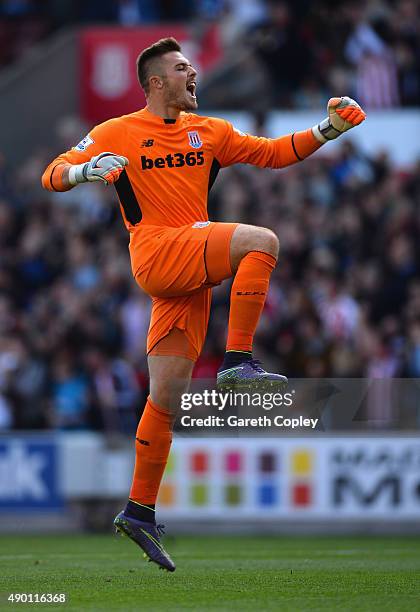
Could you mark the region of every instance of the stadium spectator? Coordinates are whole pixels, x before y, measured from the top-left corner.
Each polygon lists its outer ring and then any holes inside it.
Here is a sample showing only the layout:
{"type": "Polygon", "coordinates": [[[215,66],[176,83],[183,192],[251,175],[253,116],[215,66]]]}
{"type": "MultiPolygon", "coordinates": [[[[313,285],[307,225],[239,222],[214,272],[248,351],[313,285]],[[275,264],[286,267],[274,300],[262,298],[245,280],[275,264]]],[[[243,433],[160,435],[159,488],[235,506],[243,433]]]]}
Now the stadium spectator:
{"type": "Polygon", "coordinates": [[[64,351],[59,351],[56,359],[52,365],[51,395],[52,415],[52,425],[59,429],[66,430],[86,429],[88,425],[88,381],[77,365],[76,361],[72,355],[64,351]]]}
{"type": "Polygon", "coordinates": [[[347,42],[346,49],[347,58],[356,66],[356,81],[355,94],[368,109],[379,108],[391,108],[399,105],[399,97],[397,77],[397,68],[395,55],[392,49],[374,30],[372,26],[360,17],[356,24],[347,42]]]}

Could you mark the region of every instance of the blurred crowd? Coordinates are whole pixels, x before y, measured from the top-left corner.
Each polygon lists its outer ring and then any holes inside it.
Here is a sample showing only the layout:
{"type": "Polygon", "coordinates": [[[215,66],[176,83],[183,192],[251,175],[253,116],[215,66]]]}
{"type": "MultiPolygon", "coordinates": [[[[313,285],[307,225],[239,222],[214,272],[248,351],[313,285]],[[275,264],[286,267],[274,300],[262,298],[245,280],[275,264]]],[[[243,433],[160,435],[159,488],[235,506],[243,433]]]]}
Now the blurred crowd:
{"type": "MultiPolygon", "coordinates": [[[[256,351],[271,368],[285,372],[292,377],[419,377],[420,325],[420,289],[418,232],[420,223],[420,166],[411,173],[394,170],[385,153],[369,159],[348,140],[343,142],[339,155],[331,159],[316,157],[280,172],[269,172],[248,166],[233,167],[224,171],[212,197],[218,218],[243,221],[272,228],[280,238],[281,259],[273,275],[267,303],[256,341],[256,351]]],[[[215,291],[215,304],[213,325],[217,326],[211,335],[214,355],[221,354],[228,296],[226,287],[215,291]]]]}
{"type": "MultiPolygon", "coordinates": [[[[419,266],[420,196],[420,167],[398,172],[383,152],[369,159],[346,138],[333,160],[317,156],[282,171],[263,170],[248,166],[237,166],[221,171],[210,196],[210,219],[225,221],[238,221],[270,227],[280,236],[281,260],[273,275],[268,298],[256,338],[255,354],[267,368],[295,377],[420,377],[420,281],[419,266]]],[[[148,390],[145,345],[151,302],[131,278],[127,238],[113,189],[92,184],[61,194],[42,191],[39,177],[54,153],[39,150],[13,173],[0,156],[0,429],[19,428],[97,429],[112,432],[133,432],[148,390]]],[[[205,349],[195,369],[195,377],[214,378],[224,352],[230,285],[227,281],[215,289],[209,333],[205,349]]],[[[60,133],[62,139],[75,128],[64,121],[60,133]]],[[[68,142],[59,142],[57,149],[68,149],[68,142]]]]}
{"type": "Polygon", "coordinates": [[[225,55],[215,77],[220,87],[208,95],[213,107],[220,102],[222,108],[238,106],[241,102],[266,107],[320,108],[328,96],[338,91],[346,91],[367,108],[386,108],[420,105],[420,0],[355,0],[342,2],[301,0],[297,2],[277,0],[88,0],[4,0],[0,5],[0,67],[30,51],[34,42],[63,26],[96,23],[127,26],[155,23],[182,22],[190,25],[192,38],[198,38],[208,23],[218,23],[225,55]]]}

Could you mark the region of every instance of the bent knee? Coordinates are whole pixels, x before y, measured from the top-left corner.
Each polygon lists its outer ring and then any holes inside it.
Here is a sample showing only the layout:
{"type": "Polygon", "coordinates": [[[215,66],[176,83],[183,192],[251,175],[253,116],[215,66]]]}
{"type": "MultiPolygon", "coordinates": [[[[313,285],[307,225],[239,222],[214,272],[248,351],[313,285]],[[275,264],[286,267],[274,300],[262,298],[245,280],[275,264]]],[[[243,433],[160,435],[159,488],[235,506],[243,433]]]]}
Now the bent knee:
{"type": "Polygon", "coordinates": [[[259,251],[270,255],[277,259],[279,251],[279,241],[275,233],[271,230],[267,228],[245,225],[240,224],[234,232],[231,243],[231,261],[232,269],[236,270],[242,258],[252,251],[259,251]]]}
{"type": "Polygon", "coordinates": [[[277,259],[279,252],[279,240],[276,234],[270,229],[262,228],[265,233],[264,239],[265,247],[264,252],[268,253],[277,259]]]}
{"type": "Polygon", "coordinates": [[[248,251],[249,252],[254,250],[263,252],[273,256],[277,259],[279,252],[279,240],[276,234],[271,230],[267,228],[257,227],[253,235],[249,240],[248,251]]]}

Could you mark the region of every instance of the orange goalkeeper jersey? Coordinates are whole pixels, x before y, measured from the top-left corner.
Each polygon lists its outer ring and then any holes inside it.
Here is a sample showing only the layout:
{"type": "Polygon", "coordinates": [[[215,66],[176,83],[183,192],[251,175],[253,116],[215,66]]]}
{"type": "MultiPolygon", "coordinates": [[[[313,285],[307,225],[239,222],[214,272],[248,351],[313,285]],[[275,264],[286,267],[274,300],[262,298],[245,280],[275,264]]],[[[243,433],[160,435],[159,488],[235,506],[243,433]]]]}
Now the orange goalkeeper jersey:
{"type": "Polygon", "coordinates": [[[299,161],[317,149],[320,145],[310,130],[272,139],[253,136],[239,132],[226,120],[182,112],[177,120],[164,119],[151,113],[147,107],[139,111],[107,121],[97,126],[74,148],[58,157],[48,166],[42,178],[43,187],[54,191],[54,173],[59,165],[64,163],[77,164],[90,160],[93,156],[106,151],[127,157],[129,162],[115,185],[126,227],[131,233],[139,223],[151,225],[177,227],[196,222],[208,220],[207,207],[208,194],[220,168],[237,163],[248,163],[261,167],[280,168],[299,161]]]}

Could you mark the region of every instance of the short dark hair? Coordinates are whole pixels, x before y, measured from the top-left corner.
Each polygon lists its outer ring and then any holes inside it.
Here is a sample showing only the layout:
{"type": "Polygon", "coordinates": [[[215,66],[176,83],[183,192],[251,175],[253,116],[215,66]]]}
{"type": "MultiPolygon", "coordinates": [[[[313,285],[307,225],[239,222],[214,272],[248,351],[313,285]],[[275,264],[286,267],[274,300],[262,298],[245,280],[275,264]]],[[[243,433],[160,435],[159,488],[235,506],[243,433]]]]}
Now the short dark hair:
{"type": "Polygon", "coordinates": [[[137,59],[137,71],[139,83],[145,92],[148,93],[149,89],[149,84],[148,80],[150,76],[149,69],[153,60],[173,51],[181,51],[181,47],[176,39],[172,37],[169,37],[161,39],[141,52],[137,59]]]}

